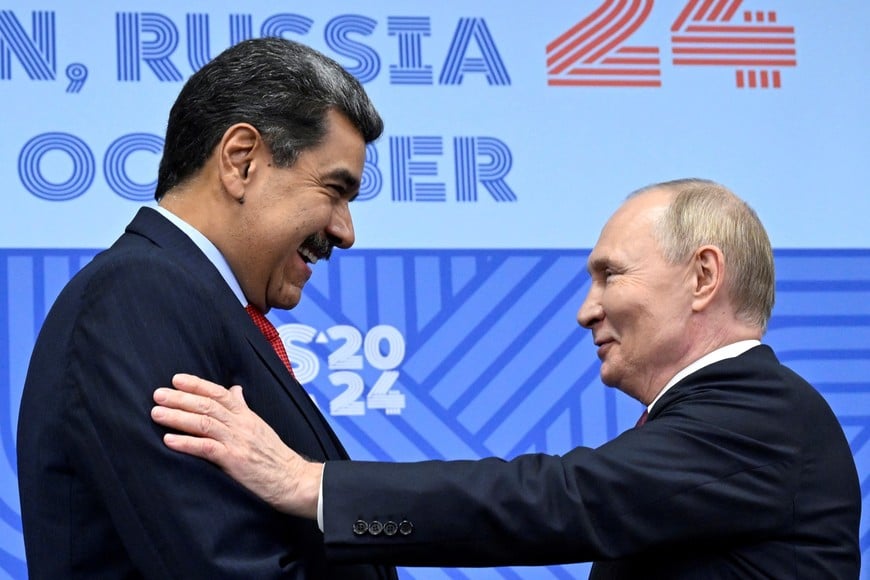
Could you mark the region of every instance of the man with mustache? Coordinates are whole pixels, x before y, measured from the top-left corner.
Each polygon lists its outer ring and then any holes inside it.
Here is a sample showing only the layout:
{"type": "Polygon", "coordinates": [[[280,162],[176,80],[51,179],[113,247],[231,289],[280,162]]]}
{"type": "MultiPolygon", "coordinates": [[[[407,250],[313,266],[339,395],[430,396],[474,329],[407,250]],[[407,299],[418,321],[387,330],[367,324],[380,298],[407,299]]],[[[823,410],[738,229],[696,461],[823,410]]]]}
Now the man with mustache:
{"type": "Polygon", "coordinates": [[[151,384],[168,382],[179,369],[189,369],[214,381],[258,385],[247,394],[250,405],[287,444],[320,461],[346,459],[346,451],[293,374],[283,346],[269,343],[278,334],[264,316],[270,309],[296,307],[315,262],[355,243],[349,204],[359,192],[367,144],[381,135],[383,122],[359,83],[336,62],[303,45],[278,38],[245,40],[220,54],[188,79],[170,112],[156,190],[157,209],[142,208],[116,243],[77,274],[61,293],[47,317],[36,344],[24,388],[18,427],[18,463],[24,537],[29,575],[32,579],[109,578],[384,580],[396,578],[393,568],[367,565],[331,565],[325,558],[322,535],[314,522],[275,511],[212,466],[165,449],[150,418],[151,384]]]}
{"type": "Polygon", "coordinates": [[[229,390],[189,375],[175,377],[176,389],[157,389],[153,417],[159,423],[191,434],[164,434],[168,447],[213,461],[280,511],[318,520],[325,534],[327,557],[340,561],[368,561],[409,565],[470,566],[533,565],[594,561],[591,578],[723,579],[728,578],[858,578],[860,563],[858,531],[862,499],[853,457],[844,433],[828,404],[810,384],[778,361],[772,349],[761,343],[774,303],[774,262],[769,238],[754,211],[725,187],[707,180],[685,179],[651,185],[632,194],[605,225],[589,257],[590,289],[578,313],[578,323],[591,330],[601,363],[601,380],[641,402],[646,408],[637,425],[597,449],[578,447],[561,455],[531,454],[505,460],[399,463],[305,460],[288,448],[246,407],[240,386],[229,390]]]}

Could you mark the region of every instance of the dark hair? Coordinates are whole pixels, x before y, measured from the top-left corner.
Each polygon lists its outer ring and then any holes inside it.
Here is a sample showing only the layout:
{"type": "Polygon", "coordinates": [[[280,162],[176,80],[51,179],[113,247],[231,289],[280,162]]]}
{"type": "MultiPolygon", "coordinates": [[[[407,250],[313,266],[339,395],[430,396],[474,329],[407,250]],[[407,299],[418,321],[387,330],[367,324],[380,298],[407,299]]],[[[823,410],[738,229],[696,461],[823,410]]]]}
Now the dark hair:
{"type": "Polygon", "coordinates": [[[332,108],[342,113],[359,131],[366,143],[376,140],[384,130],[382,120],[359,82],[336,62],[310,47],[281,38],[269,37],[243,41],[225,50],[188,79],[170,111],[155,195],[156,200],[200,170],[229,127],[240,122],[249,123],[257,128],[272,153],[274,164],[284,167],[291,166],[301,152],[319,144],[326,131],[326,114],[332,108]]]}

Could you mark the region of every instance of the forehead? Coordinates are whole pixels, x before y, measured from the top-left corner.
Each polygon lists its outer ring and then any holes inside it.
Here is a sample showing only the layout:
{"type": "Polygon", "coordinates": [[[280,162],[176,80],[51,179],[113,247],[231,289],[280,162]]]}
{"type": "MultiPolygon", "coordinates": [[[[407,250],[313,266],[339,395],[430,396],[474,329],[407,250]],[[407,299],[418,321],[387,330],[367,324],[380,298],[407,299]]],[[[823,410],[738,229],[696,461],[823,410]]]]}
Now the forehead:
{"type": "Polygon", "coordinates": [[[343,114],[331,108],[326,115],[326,132],[322,141],[311,150],[315,152],[320,152],[322,157],[327,159],[334,155],[347,156],[354,158],[365,154],[365,142],[358,128],[343,114]]]}
{"type": "Polygon", "coordinates": [[[667,199],[657,195],[645,193],[629,199],[617,210],[604,226],[587,262],[589,272],[617,265],[623,265],[644,260],[660,253],[654,233],[654,224],[667,207],[667,199]]]}
{"type": "Polygon", "coordinates": [[[329,110],[326,116],[327,129],[321,141],[312,147],[302,150],[295,165],[312,169],[323,175],[340,174],[351,174],[356,181],[360,179],[364,164],[366,151],[364,139],[358,129],[342,114],[334,110],[329,110]]]}

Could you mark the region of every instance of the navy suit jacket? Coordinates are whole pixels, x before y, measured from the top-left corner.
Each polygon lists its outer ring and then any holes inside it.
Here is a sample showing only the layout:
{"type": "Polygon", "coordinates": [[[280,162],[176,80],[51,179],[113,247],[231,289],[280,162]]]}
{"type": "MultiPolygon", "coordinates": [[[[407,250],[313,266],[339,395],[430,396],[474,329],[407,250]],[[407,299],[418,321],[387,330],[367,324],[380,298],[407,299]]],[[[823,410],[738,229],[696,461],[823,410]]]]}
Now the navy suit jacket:
{"type": "Polygon", "coordinates": [[[347,580],[396,578],[394,569],[371,566],[332,566],[326,563],[322,536],[314,522],[280,515],[208,462],[171,451],[162,444],[163,429],[151,422],[152,392],[178,372],[195,373],[223,385],[243,384],[248,405],[268,422],[289,446],[317,460],[348,458],[336,436],[302,387],[293,379],[213,265],[187,236],[154,210],[143,207],[118,241],[78,273],[59,295],[40,332],[27,375],[19,414],[17,452],[24,538],[31,579],[86,578],[236,578],[243,579],[294,578],[347,580]]]}
{"type": "Polygon", "coordinates": [[[860,565],[858,534],[861,498],[855,463],[840,424],[821,395],[798,375],[781,365],[770,348],[761,344],[738,357],[717,362],[684,378],[660,398],[643,427],[631,429],[597,449],[577,448],[562,456],[531,454],[507,462],[499,459],[401,464],[357,462],[328,462],[324,474],[325,535],[328,555],[346,561],[369,560],[404,565],[494,566],[533,565],[594,561],[591,578],[624,578],[703,579],[737,578],[816,579],[857,579],[860,565]],[[374,534],[366,529],[373,522],[405,522],[405,533],[374,534]]]}

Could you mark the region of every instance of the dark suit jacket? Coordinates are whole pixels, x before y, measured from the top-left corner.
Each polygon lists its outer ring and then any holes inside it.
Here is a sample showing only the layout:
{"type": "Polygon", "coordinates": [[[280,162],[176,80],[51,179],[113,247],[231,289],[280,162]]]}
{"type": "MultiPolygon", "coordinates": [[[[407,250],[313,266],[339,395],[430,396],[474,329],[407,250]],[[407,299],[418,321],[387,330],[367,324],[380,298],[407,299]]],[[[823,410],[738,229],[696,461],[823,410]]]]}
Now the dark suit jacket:
{"type": "Polygon", "coordinates": [[[143,207],[118,241],[75,276],[61,293],[43,325],[34,350],[23,393],[18,426],[18,464],[24,538],[29,572],[32,579],[86,578],[223,579],[305,578],[315,580],[378,579],[395,578],[395,570],[370,566],[330,566],[325,561],[322,537],[315,523],[278,514],[208,462],[168,450],[162,443],[163,429],[151,422],[152,392],[178,372],[192,372],[224,385],[243,384],[247,403],[273,427],[286,443],[308,456],[322,460],[348,458],[336,437],[305,391],[291,377],[218,272],[191,240],[156,211],[143,207]]]}
{"type": "Polygon", "coordinates": [[[780,364],[768,346],[758,346],[738,357],[714,363],[681,380],[656,403],[645,425],[628,431],[597,449],[577,448],[563,456],[525,455],[508,462],[497,459],[407,464],[327,462],[324,478],[325,533],[328,556],[347,561],[363,559],[406,565],[494,566],[551,564],[596,560],[591,578],[695,578],[856,579],[860,562],[858,537],[861,497],[852,454],[837,419],[819,393],[792,371],[780,364]],[[374,534],[363,530],[374,520],[403,522],[411,534],[374,534]]]}

